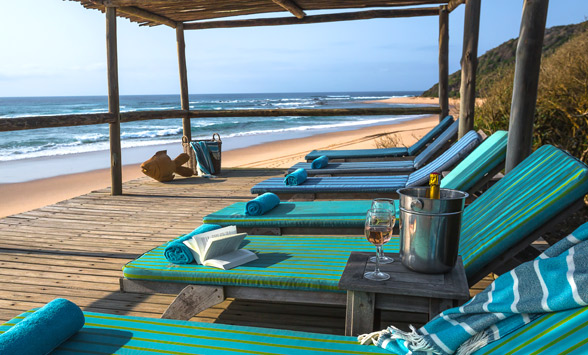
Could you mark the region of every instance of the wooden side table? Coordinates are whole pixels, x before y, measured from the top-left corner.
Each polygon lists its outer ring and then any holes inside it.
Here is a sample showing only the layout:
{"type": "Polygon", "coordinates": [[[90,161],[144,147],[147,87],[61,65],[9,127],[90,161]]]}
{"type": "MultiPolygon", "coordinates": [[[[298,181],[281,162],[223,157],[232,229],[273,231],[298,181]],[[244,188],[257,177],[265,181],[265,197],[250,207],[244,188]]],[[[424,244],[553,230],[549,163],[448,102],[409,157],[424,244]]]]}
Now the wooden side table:
{"type": "Polygon", "coordinates": [[[374,328],[374,313],[376,309],[425,313],[429,315],[429,320],[444,310],[461,305],[469,299],[469,289],[463,265],[460,256],[453,270],[445,274],[426,274],[414,272],[401,264],[399,253],[385,253],[395,259],[394,263],[380,265],[380,270],[391,275],[390,279],[385,281],[373,281],[365,279],[362,275],[367,271],[372,271],[375,265],[367,260],[375,253],[359,252],[352,252],[339,282],[339,288],[347,291],[346,326],[345,334],[351,336],[372,332],[374,328]]]}

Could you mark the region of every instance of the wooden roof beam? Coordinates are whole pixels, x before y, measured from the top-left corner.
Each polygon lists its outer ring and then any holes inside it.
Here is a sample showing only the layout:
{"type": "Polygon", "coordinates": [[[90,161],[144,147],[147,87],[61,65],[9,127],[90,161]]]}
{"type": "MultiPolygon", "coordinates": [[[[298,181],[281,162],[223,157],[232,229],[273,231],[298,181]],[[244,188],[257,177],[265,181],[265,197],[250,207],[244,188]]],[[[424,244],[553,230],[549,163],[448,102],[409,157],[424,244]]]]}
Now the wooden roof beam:
{"type": "Polygon", "coordinates": [[[106,7],[116,7],[117,11],[128,15],[138,17],[148,22],[154,22],[158,24],[163,24],[174,28],[178,27],[176,22],[164,16],[158,15],[149,11],[144,10],[138,7],[132,6],[122,6],[115,0],[90,0],[94,3],[106,7]]]}
{"type": "Polygon", "coordinates": [[[290,12],[299,19],[303,19],[306,15],[304,11],[298,6],[298,4],[291,0],[271,0],[275,3],[290,12]]]}
{"type": "Polygon", "coordinates": [[[136,7],[128,6],[117,7],[118,11],[125,14],[139,17],[149,22],[153,22],[166,25],[176,29],[177,23],[169,18],[159,15],[153,13],[136,7]]]}
{"type": "Polygon", "coordinates": [[[419,16],[439,16],[439,7],[433,7],[431,8],[397,9],[398,10],[373,10],[357,12],[308,16],[301,19],[289,17],[271,18],[244,20],[213,21],[184,23],[184,30],[196,30],[218,28],[233,28],[246,27],[287,25],[302,24],[311,24],[329,22],[357,20],[362,20],[378,18],[418,17],[419,16]]]}
{"type": "Polygon", "coordinates": [[[467,1],[465,0],[450,0],[448,3],[447,7],[447,11],[450,12],[451,12],[456,9],[459,5],[463,4],[467,1]]]}

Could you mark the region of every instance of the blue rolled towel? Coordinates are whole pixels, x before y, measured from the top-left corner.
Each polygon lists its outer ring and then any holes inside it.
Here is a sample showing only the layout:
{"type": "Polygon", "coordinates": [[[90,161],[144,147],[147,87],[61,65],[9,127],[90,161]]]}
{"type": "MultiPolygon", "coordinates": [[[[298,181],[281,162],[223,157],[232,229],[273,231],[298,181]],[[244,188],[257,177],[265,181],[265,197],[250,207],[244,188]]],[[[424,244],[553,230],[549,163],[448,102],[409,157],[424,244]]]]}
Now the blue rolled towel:
{"type": "Polygon", "coordinates": [[[267,192],[246,203],[246,210],[245,214],[251,216],[257,216],[262,215],[269,211],[275,207],[280,203],[279,197],[273,193],[267,192]]]}
{"type": "Polygon", "coordinates": [[[313,160],[311,164],[311,168],[314,169],[320,169],[326,167],[328,164],[329,160],[328,156],[323,155],[313,160]]]}
{"type": "Polygon", "coordinates": [[[284,183],[288,186],[295,186],[303,183],[307,178],[307,173],[305,169],[300,168],[285,176],[284,183]]]}
{"type": "Polygon", "coordinates": [[[166,259],[170,262],[174,264],[188,264],[194,262],[194,258],[190,250],[187,246],[183,244],[183,240],[184,241],[191,238],[192,236],[210,231],[221,228],[221,225],[211,224],[204,224],[197,228],[193,231],[177,239],[170,242],[166,247],[164,251],[164,255],[166,259]]]}
{"type": "Polygon", "coordinates": [[[58,298],[50,302],[25,318],[4,333],[0,335],[0,354],[6,355],[29,354],[48,354],[73,335],[77,333],[83,326],[85,322],[84,314],[78,306],[71,302],[65,299],[58,298]]]}

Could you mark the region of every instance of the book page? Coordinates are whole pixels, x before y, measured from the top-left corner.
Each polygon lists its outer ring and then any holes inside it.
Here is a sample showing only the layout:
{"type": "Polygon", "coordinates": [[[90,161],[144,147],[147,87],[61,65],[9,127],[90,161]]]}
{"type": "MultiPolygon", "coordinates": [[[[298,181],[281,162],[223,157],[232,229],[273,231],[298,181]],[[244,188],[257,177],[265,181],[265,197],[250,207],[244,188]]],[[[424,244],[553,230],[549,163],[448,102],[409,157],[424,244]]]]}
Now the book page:
{"type": "Polygon", "coordinates": [[[191,238],[194,240],[200,255],[203,255],[206,249],[207,244],[210,239],[213,238],[236,234],[237,230],[236,226],[230,226],[226,227],[207,232],[195,235],[191,238]]]}
{"type": "Polygon", "coordinates": [[[190,250],[197,264],[201,264],[204,259],[203,255],[206,249],[207,244],[209,240],[216,237],[220,237],[228,235],[236,234],[236,226],[230,226],[195,235],[191,238],[184,241],[183,244],[187,246],[190,250]]]}
{"type": "Polygon", "coordinates": [[[219,237],[210,238],[205,249],[204,253],[201,254],[201,259],[204,261],[225,254],[227,254],[236,250],[237,250],[244,239],[248,235],[245,233],[237,234],[219,237]]]}
{"type": "Polygon", "coordinates": [[[258,259],[258,256],[250,250],[243,249],[239,249],[230,253],[222,255],[216,258],[210,259],[204,262],[204,265],[218,268],[226,270],[230,269],[237,266],[242,265],[251,261],[258,259]]]}

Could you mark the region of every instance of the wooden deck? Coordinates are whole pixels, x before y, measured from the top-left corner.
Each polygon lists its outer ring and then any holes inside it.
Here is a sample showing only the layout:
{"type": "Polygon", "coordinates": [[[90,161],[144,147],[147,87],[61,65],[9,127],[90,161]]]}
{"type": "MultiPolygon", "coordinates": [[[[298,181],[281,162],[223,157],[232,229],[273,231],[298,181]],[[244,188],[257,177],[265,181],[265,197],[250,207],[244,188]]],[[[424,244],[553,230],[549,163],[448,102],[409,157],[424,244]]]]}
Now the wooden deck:
{"type": "MultiPolygon", "coordinates": [[[[224,171],[222,177],[213,179],[183,178],[162,184],[145,177],[125,183],[123,196],[111,196],[109,189],[97,191],[35,210],[0,219],[0,321],[6,321],[24,311],[44,304],[57,297],[66,297],[88,311],[151,317],[158,318],[174,298],[168,295],[144,295],[119,292],[119,285],[122,266],[144,252],[197,227],[204,216],[231,203],[250,199],[249,187],[262,179],[283,175],[283,170],[237,169],[224,171]]],[[[193,320],[342,334],[344,330],[344,309],[337,307],[319,307],[236,301],[228,300],[197,315],[193,320]]],[[[382,314],[381,325],[386,326],[392,318],[418,324],[422,322],[422,318],[411,314],[387,314],[382,314]]],[[[474,291],[488,284],[489,280],[484,280],[474,291]]]]}

